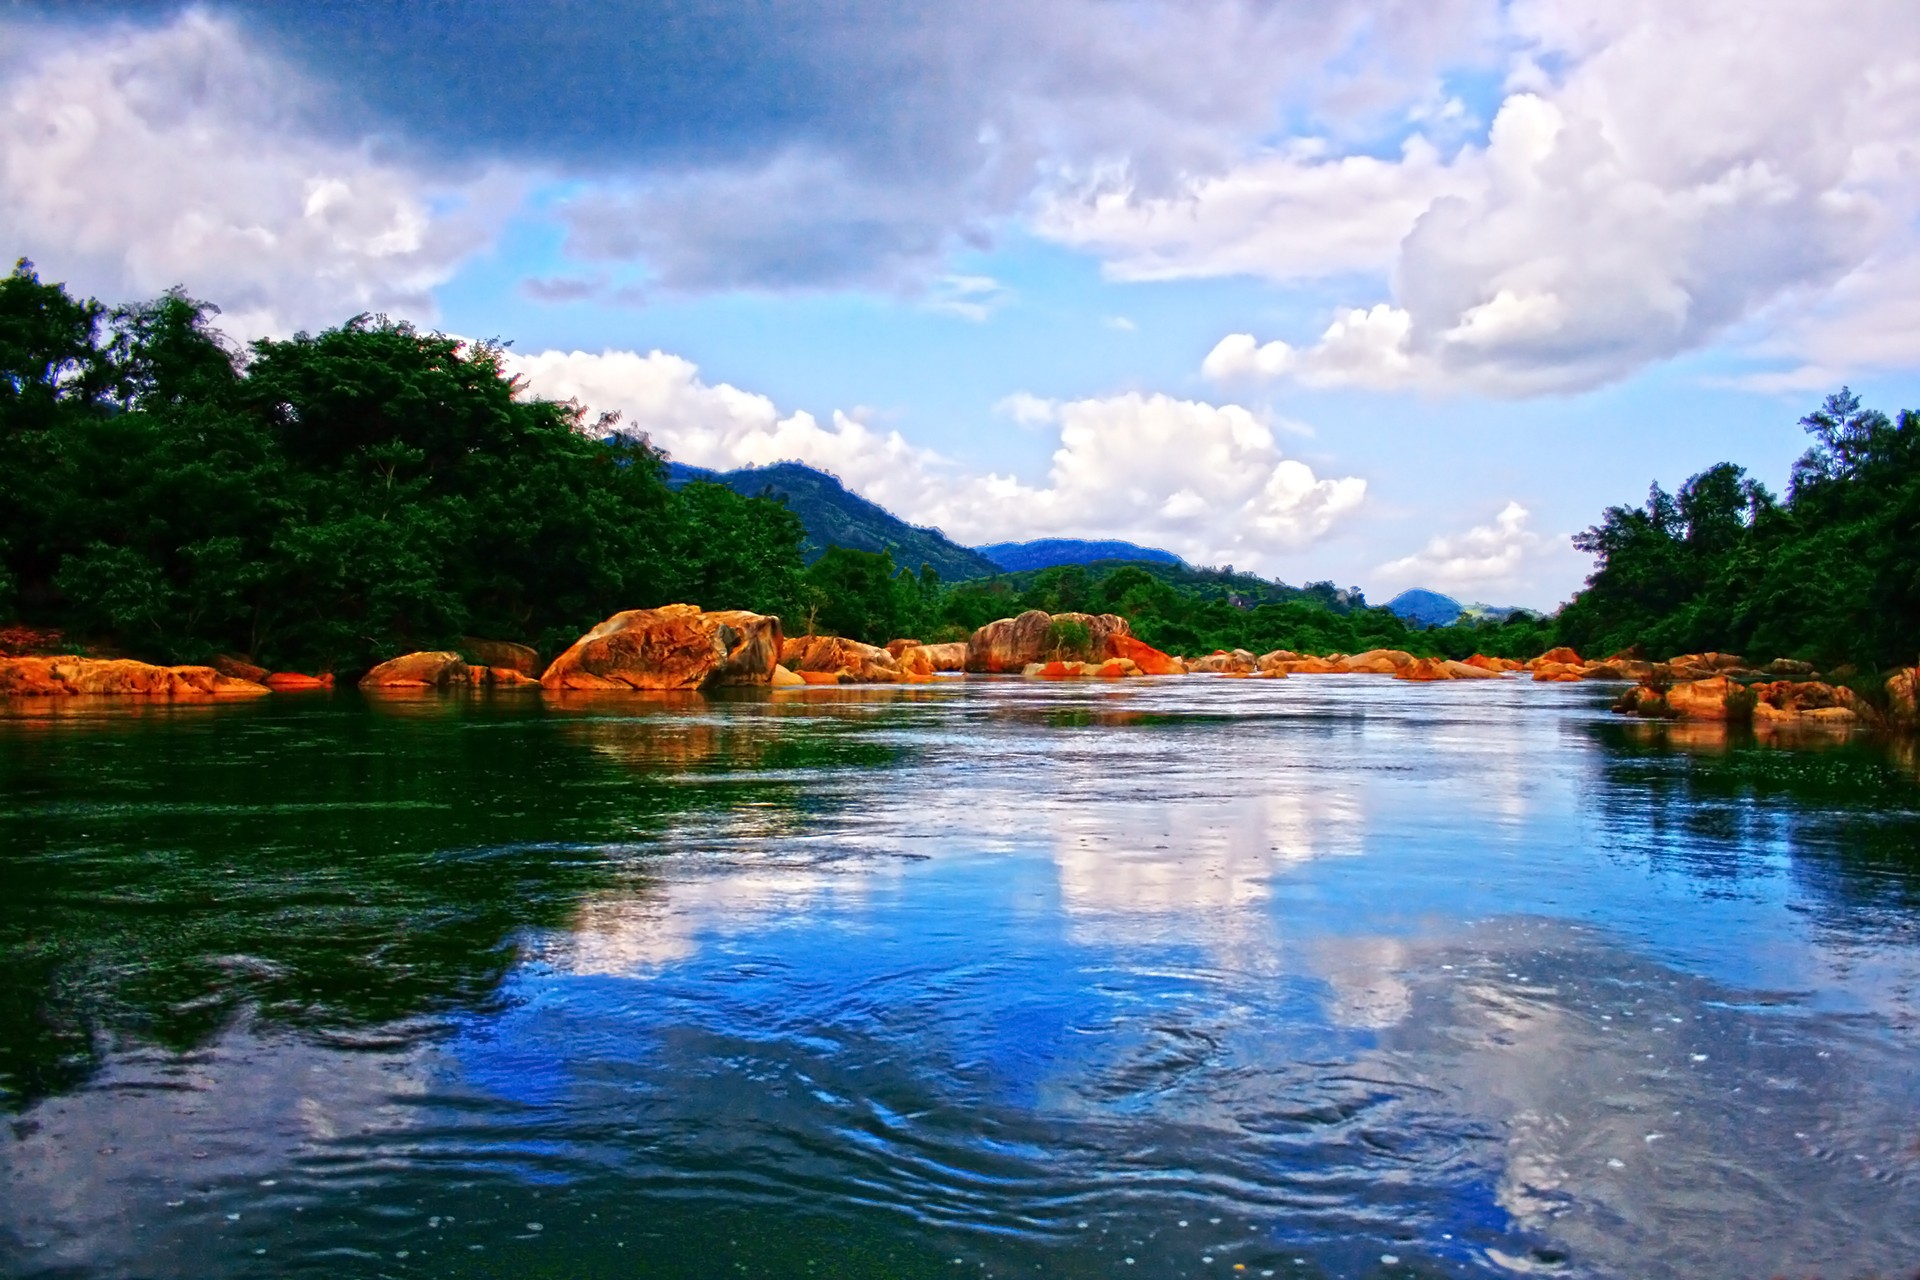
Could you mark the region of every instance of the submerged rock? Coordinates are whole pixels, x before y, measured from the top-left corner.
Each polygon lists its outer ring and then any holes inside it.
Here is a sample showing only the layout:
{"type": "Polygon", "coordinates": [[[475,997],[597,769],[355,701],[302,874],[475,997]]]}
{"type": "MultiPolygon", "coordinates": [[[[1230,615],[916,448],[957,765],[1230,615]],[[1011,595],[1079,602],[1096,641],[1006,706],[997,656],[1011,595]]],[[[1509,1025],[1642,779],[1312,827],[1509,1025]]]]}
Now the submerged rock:
{"type": "Polygon", "coordinates": [[[541,674],[542,668],[538,652],[529,646],[512,642],[469,637],[462,637],[459,645],[460,651],[470,664],[495,669],[506,668],[528,677],[537,678],[541,674]]]}
{"type": "Polygon", "coordinates": [[[1221,650],[1187,662],[1187,670],[1194,673],[1251,675],[1260,669],[1260,659],[1243,648],[1230,651],[1221,650]]]}
{"type": "Polygon", "coordinates": [[[837,636],[802,636],[787,638],[781,646],[780,663],[796,673],[833,673],[839,683],[896,683],[902,679],[901,669],[893,654],[885,649],[837,636]]]}
{"type": "Polygon", "coordinates": [[[419,688],[447,688],[471,684],[468,662],[457,652],[449,651],[420,651],[399,656],[377,665],[360,680],[359,687],[364,690],[419,688]]]}
{"type": "Polygon", "coordinates": [[[222,674],[212,666],[161,666],[125,659],[91,659],[68,654],[49,657],[23,657],[0,659],[0,695],[17,697],[95,695],[185,698],[203,698],[265,695],[270,691],[262,684],[222,674]]]}
{"type": "Polygon", "coordinates": [[[781,657],[782,635],[779,618],[742,611],[706,611],[692,605],[674,604],[655,609],[630,610],[615,615],[582,636],[547,668],[539,683],[553,690],[675,690],[769,683],[781,657]]]}

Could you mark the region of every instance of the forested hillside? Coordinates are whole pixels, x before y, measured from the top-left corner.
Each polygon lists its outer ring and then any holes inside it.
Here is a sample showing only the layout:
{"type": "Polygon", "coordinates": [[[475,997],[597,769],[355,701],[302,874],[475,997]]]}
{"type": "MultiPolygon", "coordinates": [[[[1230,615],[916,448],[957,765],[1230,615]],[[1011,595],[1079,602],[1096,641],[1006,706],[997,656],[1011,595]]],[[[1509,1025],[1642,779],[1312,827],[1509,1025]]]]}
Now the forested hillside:
{"type": "Polygon", "coordinates": [[[526,641],[551,652],[615,610],[671,600],[774,611],[793,608],[800,588],[799,522],[783,505],[706,483],[671,492],[660,455],[643,443],[583,430],[576,406],[516,396],[493,347],[468,345],[380,318],[360,317],[332,331],[233,349],[212,328],[216,309],[178,293],[112,310],[43,282],[25,262],[0,281],[0,613],[140,656],[193,662],[222,651],[252,655],[276,667],[353,669],[402,650],[437,647],[469,634],[526,641]]]}
{"type": "Polygon", "coordinates": [[[1574,543],[1597,557],[1595,575],[1559,617],[1560,636],[1583,652],[1604,652],[1637,644],[1653,655],[1714,650],[1878,669],[1913,661],[1920,646],[1920,415],[1905,410],[1895,418],[1863,406],[1845,387],[1801,421],[1815,442],[1793,469],[1786,496],[1779,499],[1736,464],[1722,463],[1690,478],[1672,495],[1655,483],[1645,505],[1612,507],[1574,543]]]}

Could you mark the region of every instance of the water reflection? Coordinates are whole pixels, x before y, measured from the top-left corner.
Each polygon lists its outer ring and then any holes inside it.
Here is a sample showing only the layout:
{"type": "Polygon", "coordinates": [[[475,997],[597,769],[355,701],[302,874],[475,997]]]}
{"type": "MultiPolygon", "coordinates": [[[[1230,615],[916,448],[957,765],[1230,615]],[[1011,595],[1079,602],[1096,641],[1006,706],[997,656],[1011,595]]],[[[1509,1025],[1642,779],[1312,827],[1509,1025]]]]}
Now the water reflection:
{"type": "Polygon", "coordinates": [[[26,839],[29,893],[0,910],[12,1106],[0,1268],[18,1274],[824,1274],[1722,1276],[1889,1273],[1920,1258],[1915,820],[1908,764],[1858,740],[1811,752],[1746,739],[1694,741],[1611,720],[1594,690],[1519,684],[1455,690],[1305,679],[1084,688],[987,681],[804,698],[452,700],[419,718],[331,703],[289,714],[258,708],[101,733],[0,729],[0,823],[26,839]],[[59,1078],[17,1033],[68,1018],[86,1066],[59,1078]]]}

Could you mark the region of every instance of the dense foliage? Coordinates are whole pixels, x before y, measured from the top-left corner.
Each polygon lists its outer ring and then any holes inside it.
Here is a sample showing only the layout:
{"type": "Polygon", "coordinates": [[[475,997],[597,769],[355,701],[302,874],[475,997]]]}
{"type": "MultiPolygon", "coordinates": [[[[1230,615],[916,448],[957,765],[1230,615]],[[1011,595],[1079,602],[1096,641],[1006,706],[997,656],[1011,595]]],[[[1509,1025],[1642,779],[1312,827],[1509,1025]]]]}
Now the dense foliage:
{"type": "Polygon", "coordinates": [[[1606,652],[1637,643],[1653,655],[1712,650],[1807,659],[1824,666],[1848,661],[1871,670],[1913,661],[1920,642],[1920,415],[1905,410],[1896,419],[1864,407],[1845,387],[1801,421],[1815,443],[1795,465],[1784,501],[1733,464],[1723,463],[1688,479],[1674,495],[1655,485],[1644,507],[1614,507],[1574,542],[1598,559],[1588,586],[1559,615],[1560,637],[1584,652],[1606,652]]]}
{"type": "Polygon", "coordinates": [[[1427,655],[1529,657],[1562,642],[1594,655],[1637,646],[1654,656],[1713,649],[1879,668],[1914,659],[1920,630],[1920,414],[1888,418],[1843,389],[1802,421],[1814,438],[1782,501],[1731,463],[1709,468],[1670,494],[1655,484],[1644,507],[1612,507],[1575,544],[1597,558],[1588,586],[1553,620],[1531,614],[1422,630],[1328,582],[1294,587],[1245,574],[1148,561],[1093,562],[942,584],[935,566],[896,563],[891,551],[832,545],[806,565],[806,527],[787,502],[700,480],[671,488],[664,455],[606,418],[588,425],[579,406],[527,397],[503,370],[502,351],[365,315],[325,332],[231,348],[211,325],[217,309],[179,293],[112,310],[43,281],[25,261],[0,280],[0,621],[16,619],[145,657],[191,661],[236,651],[278,668],[352,670],[409,649],[455,645],[463,635],[525,641],[551,655],[613,611],[676,601],[781,614],[789,632],[836,633],[878,644],[903,635],[949,640],[1023,609],[1124,614],[1147,643],[1186,655],[1226,648],[1331,653],[1390,647],[1427,655]]]}
{"type": "Polygon", "coordinates": [[[279,667],[358,668],[399,651],[450,644],[465,634],[526,641],[551,652],[615,610],[682,600],[705,605],[790,611],[799,587],[799,522],[783,505],[706,483],[670,491],[659,452],[602,424],[584,431],[578,406],[523,397],[503,371],[499,347],[471,344],[364,315],[330,331],[231,350],[211,326],[214,308],[178,293],[116,311],[72,297],[21,262],[0,286],[0,609],[152,657],[192,661],[233,650],[279,667]]]}

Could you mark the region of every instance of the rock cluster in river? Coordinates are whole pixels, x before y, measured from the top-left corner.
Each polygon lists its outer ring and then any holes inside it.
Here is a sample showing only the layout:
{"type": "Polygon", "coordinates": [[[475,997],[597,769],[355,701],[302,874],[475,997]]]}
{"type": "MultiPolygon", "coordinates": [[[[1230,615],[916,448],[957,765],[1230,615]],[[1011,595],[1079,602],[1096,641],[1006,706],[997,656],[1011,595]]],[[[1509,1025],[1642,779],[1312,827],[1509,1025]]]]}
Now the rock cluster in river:
{"type": "Polygon", "coordinates": [[[225,675],[212,666],[190,665],[162,666],[126,659],[98,659],[69,655],[46,657],[21,657],[0,659],[0,696],[23,697],[98,695],[182,698],[209,698],[266,695],[270,689],[261,683],[225,675]]]}
{"type": "Polygon", "coordinates": [[[782,653],[783,637],[779,618],[742,611],[707,611],[684,603],[617,613],[585,634],[549,665],[539,681],[548,690],[692,690],[731,685],[769,684],[782,653]]]}

